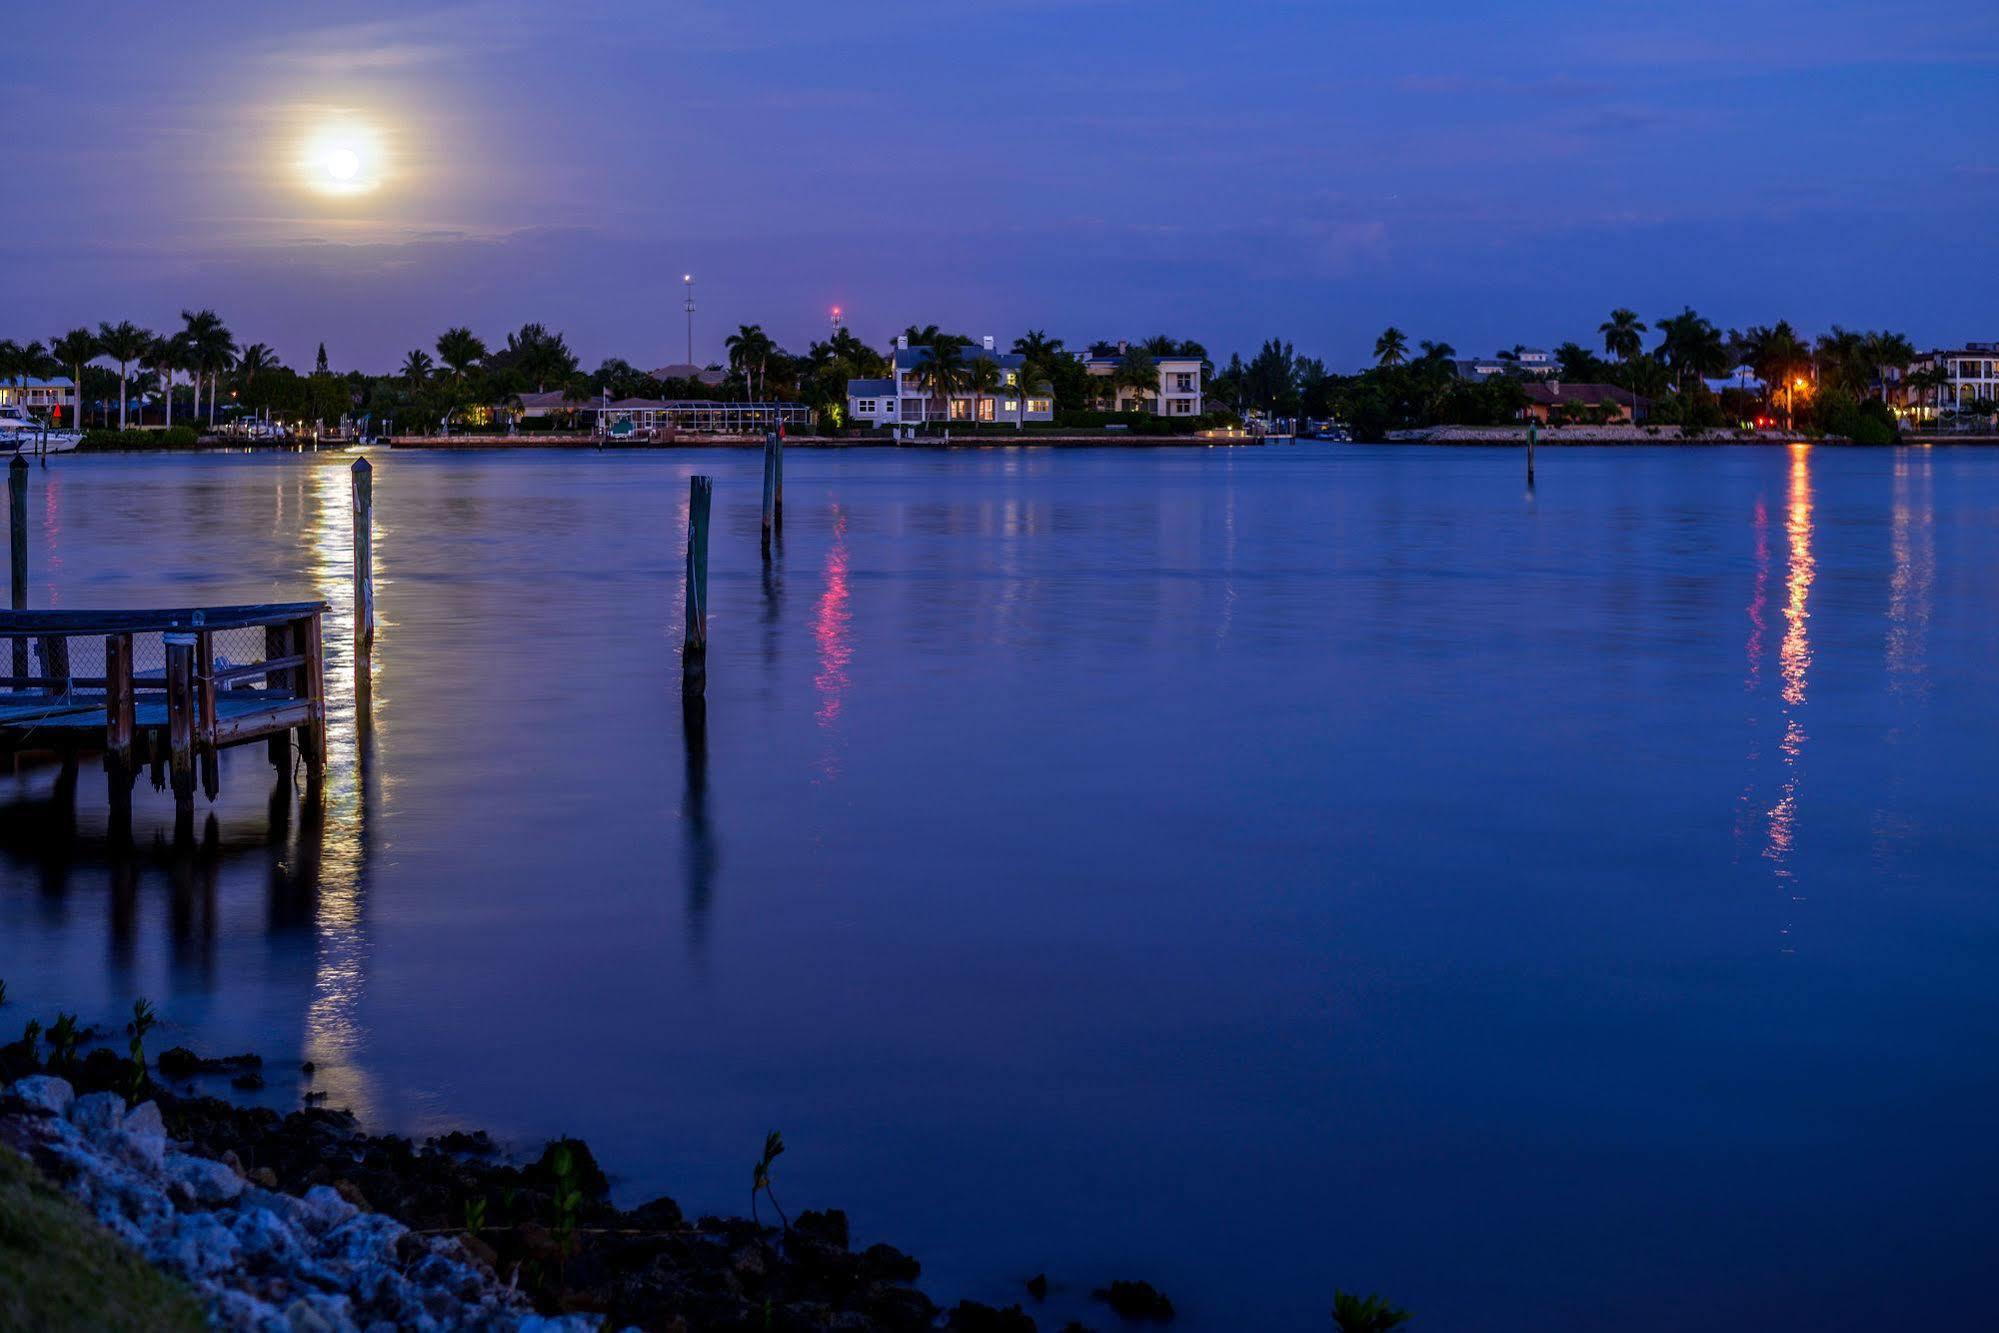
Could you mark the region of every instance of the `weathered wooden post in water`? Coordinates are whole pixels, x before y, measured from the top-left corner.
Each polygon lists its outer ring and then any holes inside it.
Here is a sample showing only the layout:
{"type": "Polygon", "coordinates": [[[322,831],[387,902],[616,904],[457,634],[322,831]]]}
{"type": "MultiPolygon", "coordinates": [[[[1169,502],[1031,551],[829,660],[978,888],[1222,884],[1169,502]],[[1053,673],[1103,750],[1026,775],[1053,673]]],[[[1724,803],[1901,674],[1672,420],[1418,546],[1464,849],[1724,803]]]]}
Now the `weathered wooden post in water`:
{"type": "Polygon", "coordinates": [[[761,527],[761,550],[764,560],[770,559],[775,515],[777,432],[766,432],[763,462],[761,527]]]}
{"type": "MultiPolygon", "coordinates": [[[[8,475],[11,592],[10,606],[17,611],[27,608],[27,519],[26,515],[28,468],[25,458],[17,453],[10,464],[8,475]]],[[[18,637],[12,642],[13,675],[24,678],[28,673],[28,647],[26,638],[18,637]]]]}
{"type": "Polygon", "coordinates": [[[362,725],[366,724],[372,684],[372,651],[375,634],[374,586],[372,568],[372,466],[365,457],[359,457],[352,466],[352,500],[355,660],[357,719],[362,725]]]}
{"type": "Polygon", "coordinates": [[[1538,435],[1538,425],[1536,421],[1530,420],[1527,436],[1527,486],[1531,492],[1535,482],[1534,453],[1538,435]]]}
{"type": "Polygon", "coordinates": [[[774,478],[773,527],[781,537],[783,499],[784,435],[781,426],[773,435],[775,459],[774,478]]]}
{"type": "Polygon", "coordinates": [[[196,636],[190,632],[169,632],[163,635],[166,663],[166,694],[171,762],[171,784],[174,796],[177,828],[191,828],[194,804],[196,714],[195,691],[195,664],[196,636]]]}
{"type": "Polygon", "coordinates": [[[708,540],[713,478],[696,475],[690,477],[685,582],[685,637],[683,655],[683,694],[705,695],[706,617],[708,574],[708,540]]]}

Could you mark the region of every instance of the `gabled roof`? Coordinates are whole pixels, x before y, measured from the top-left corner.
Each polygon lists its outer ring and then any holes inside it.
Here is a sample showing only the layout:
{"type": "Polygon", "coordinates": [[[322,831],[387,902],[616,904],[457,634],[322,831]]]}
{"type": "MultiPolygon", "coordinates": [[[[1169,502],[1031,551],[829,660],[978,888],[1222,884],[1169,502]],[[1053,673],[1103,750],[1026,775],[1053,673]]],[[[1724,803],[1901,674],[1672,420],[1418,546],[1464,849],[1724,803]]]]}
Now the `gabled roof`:
{"type": "Polygon", "coordinates": [[[671,363],[648,372],[652,378],[659,380],[674,379],[692,379],[708,385],[722,384],[727,378],[727,371],[707,369],[690,363],[671,363]]]}
{"type": "Polygon", "coordinates": [[[31,377],[8,377],[0,380],[0,387],[15,388],[69,388],[74,386],[71,377],[63,376],[51,378],[31,377]]]}
{"type": "MultiPolygon", "coordinates": [[[[1026,359],[1024,355],[985,350],[981,347],[961,348],[961,360],[967,365],[983,360],[992,360],[1003,370],[1017,370],[1024,366],[1026,359]]],[[[896,348],[893,360],[894,368],[899,371],[913,370],[929,360],[932,350],[927,347],[896,348]]]]}
{"type": "Polygon", "coordinates": [[[1524,382],[1522,388],[1527,402],[1548,406],[1614,403],[1624,406],[1646,406],[1650,402],[1619,386],[1600,383],[1569,383],[1556,381],[1524,382]]]}
{"type": "MultiPolygon", "coordinates": [[[[1197,366],[1201,364],[1202,358],[1196,356],[1175,354],[1163,356],[1141,353],[1136,353],[1141,359],[1150,362],[1156,366],[1169,363],[1183,363],[1197,366]]],[[[1104,356],[1084,356],[1083,361],[1086,368],[1115,367],[1122,364],[1127,357],[1123,353],[1104,356]]]]}

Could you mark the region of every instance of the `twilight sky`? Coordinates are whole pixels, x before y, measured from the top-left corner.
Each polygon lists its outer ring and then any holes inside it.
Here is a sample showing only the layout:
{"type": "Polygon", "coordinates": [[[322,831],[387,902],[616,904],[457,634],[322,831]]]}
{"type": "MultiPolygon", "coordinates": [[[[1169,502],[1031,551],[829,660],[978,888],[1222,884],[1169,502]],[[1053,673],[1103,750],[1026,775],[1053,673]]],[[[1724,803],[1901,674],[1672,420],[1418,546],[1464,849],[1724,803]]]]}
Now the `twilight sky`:
{"type": "Polygon", "coordinates": [[[336,368],[384,370],[455,322],[493,338],[529,319],[563,329],[588,366],[611,354],[648,366],[683,357],[680,274],[697,275],[696,358],[717,359],[726,330],[756,320],[793,351],[824,333],[830,305],[873,342],[914,321],[1010,337],[1037,326],[1072,341],[1172,332],[1224,356],[1274,333],[1341,369],[1359,364],[1386,323],[1472,351],[1592,337],[1607,308],[1628,303],[1649,320],[1689,302],[1724,326],[1775,320],[1901,329],[1923,344],[1999,335],[1999,6],[1816,1],[1296,0],[1003,0],[949,5],[726,0],[320,4],[79,2],[10,6],[11,56],[0,94],[15,169],[0,196],[0,335],[24,340],[107,318],[166,328],[184,305],[215,306],[242,340],[270,341],[295,366],[324,338],[336,368]],[[359,149],[358,191],[326,193],[328,144],[359,149]]]}

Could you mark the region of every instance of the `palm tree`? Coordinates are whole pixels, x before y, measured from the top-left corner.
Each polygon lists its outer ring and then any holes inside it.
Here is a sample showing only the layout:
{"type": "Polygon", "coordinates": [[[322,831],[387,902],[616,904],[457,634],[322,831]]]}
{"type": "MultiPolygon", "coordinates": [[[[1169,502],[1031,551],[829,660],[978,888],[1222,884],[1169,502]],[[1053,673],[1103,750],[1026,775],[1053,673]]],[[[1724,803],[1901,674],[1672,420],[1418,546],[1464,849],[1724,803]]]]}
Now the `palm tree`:
{"type": "Polygon", "coordinates": [[[455,327],[449,329],[437,339],[435,346],[439,360],[449,368],[454,379],[462,382],[471,368],[483,360],[488,354],[486,345],[467,327],[455,327]]]}
{"type": "Polygon", "coordinates": [[[243,393],[246,401],[258,373],[275,369],[281,364],[274,350],[268,344],[254,343],[243,349],[237,360],[236,368],[241,378],[243,393]]]}
{"type": "Polygon", "coordinates": [[[1688,306],[1679,314],[1659,320],[1656,327],[1663,337],[1657,351],[1659,356],[1673,371],[1682,392],[1687,392],[1695,379],[1723,373],[1729,368],[1728,353],[1720,331],[1709,321],[1700,316],[1688,306]]]}
{"type": "Polygon", "coordinates": [[[1901,381],[1916,356],[1915,347],[1906,336],[1888,331],[1869,333],[1866,338],[1866,354],[1874,370],[1875,384],[1883,402],[1887,402],[1891,383],[1901,381]]]}
{"type": "Polygon", "coordinates": [[[1159,370],[1154,357],[1140,349],[1130,349],[1124,355],[1110,377],[1114,388],[1120,390],[1131,389],[1137,410],[1145,411],[1147,398],[1156,395],[1159,387],[1159,370]]]}
{"type": "Polygon", "coordinates": [[[1025,334],[1013,340],[1011,352],[1022,355],[1029,364],[1044,365],[1051,361],[1064,350],[1062,340],[1058,338],[1051,339],[1041,330],[1030,330],[1025,334]]]}
{"type": "Polygon", "coordinates": [[[1612,311],[1608,320],[1599,326],[1606,352],[1615,357],[1622,363],[1627,363],[1642,351],[1642,336],[1649,327],[1630,309],[1620,307],[1612,311]]]}
{"type": "Polygon", "coordinates": [[[973,393],[971,419],[976,423],[980,418],[979,407],[986,395],[995,392],[1002,386],[1002,375],[997,361],[991,354],[981,354],[970,363],[966,378],[966,385],[973,393]]]}
{"type": "Polygon", "coordinates": [[[115,325],[100,323],[96,341],[103,355],[119,364],[120,384],[120,430],[127,427],[127,392],[132,364],[145,356],[153,339],[151,332],[126,321],[115,325]]]}
{"type": "Polygon", "coordinates": [[[750,401],[757,401],[757,378],[763,372],[772,353],[776,350],[773,342],[759,325],[741,325],[737,333],[730,335],[725,341],[731,368],[744,375],[746,391],[750,401]]]}
{"type": "Polygon", "coordinates": [[[75,386],[77,422],[70,424],[80,426],[83,397],[83,366],[100,353],[95,336],[86,328],[78,327],[52,340],[50,351],[70,372],[75,386]]]}
{"type": "Polygon", "coordinates": [[[408,353],[399,373],[407,382],[412,392],[429,379],[434,369],[434,363],[429,354],[420,349],[414,349],[408,353]]]}
{"type": "Polygon", "coordinates": [[[208,422],[213,425],[216,408],[216,392],[221,374],[234,363],[237,346],[230,332],[211,308],[195,311],[184,310],[180,313],[184,322],[183,339],[195,367],[195,411],[199,416],[201,384],[205,378],[209,389],[208,422]]]}
{"type": "Polygon", "coordinates": [[[1405,333],[1391,325],[1377,338],[1374,349],[1378,366],[1385,368],[1402,364],[1406,358],[1408,343],[1405,333]]]}
{"type": "Polygon", "coordinates": [[[162,390],[164,421],[165,426],[171,427],[175,372],[184,365],[187,358],[179,335],[153,337],[143,361],[156,372],[162,390]]]}
{"type": "Polygon", "coordinates": [[[943,415],[948,422],[950,396],[962,388],[966,380],[967,370],[962,357],[962,346],[946,336],[929,348],[929,355],[916,367],[914,379],[929,390],[931,396],[941,407],[943,415]]]}

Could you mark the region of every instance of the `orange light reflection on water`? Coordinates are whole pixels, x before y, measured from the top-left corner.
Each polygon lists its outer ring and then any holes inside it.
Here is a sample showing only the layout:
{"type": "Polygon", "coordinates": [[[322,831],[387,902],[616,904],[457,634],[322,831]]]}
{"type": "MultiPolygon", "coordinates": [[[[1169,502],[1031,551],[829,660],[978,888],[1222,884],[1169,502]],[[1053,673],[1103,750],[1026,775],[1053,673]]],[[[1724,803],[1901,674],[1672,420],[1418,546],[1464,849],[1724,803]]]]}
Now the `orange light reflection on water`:
{"type": "Polygon", "coordinates": [[[1795,846],[1800,782],[1799,767],[1807,737],[1803,714],[1812,655],[1808,626],[1810,592],[1817,570],[1812,547],[1813,513],[1809,465],[1810,445],[1793,443],[1786,522],[1789,550],[1786,578],[1785,631],[1779,649],[1779,670],[1785,729],[1780,746],[1785,775],[1778,800],[1769,812],[1769,829],[1764,855],[1774,863],[1781,879],[1796,879],[1789,862],[1795,846]]]}

